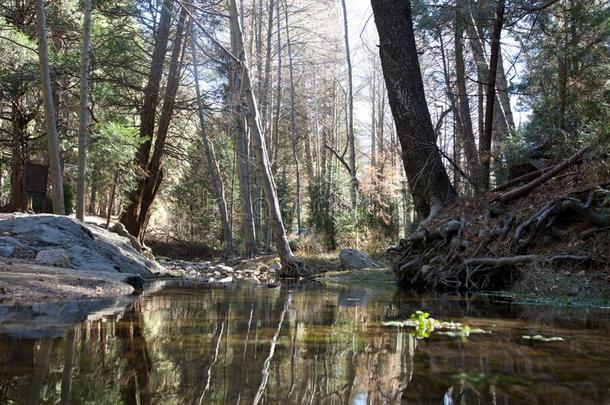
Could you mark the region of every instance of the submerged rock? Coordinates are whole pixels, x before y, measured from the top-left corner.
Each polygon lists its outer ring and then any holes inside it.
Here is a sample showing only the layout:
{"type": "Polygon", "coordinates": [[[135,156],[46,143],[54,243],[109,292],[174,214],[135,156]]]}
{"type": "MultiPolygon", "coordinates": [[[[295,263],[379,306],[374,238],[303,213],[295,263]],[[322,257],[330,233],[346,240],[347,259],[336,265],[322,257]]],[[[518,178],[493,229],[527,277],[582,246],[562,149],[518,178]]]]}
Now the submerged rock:
{"type": "Polygon", "coordinates": [[[354,249],[345,249],[340,252],[339,256],[341,263],[341,265],[346,268],[353,269],[377,268],[381,267],[377,263],[372,260],[367,254],[361,251],[354,249]]]}

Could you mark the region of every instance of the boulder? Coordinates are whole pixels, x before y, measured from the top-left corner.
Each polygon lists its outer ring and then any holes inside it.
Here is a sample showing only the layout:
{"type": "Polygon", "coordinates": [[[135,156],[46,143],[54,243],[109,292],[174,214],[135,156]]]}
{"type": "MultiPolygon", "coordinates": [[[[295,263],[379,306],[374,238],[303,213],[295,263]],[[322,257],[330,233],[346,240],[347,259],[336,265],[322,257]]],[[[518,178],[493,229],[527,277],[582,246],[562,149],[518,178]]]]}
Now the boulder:
{"type": "Polygon", "coordinates": [[[66,250],[62,249],[50,249],[48,250],[43,250],[38,252],[34,260],[39,264],[51,266],[70,268],[71,262],[66,250]]]}
{"type": "Polygon", "coordinates": [[[0,256],[6,257],[31,258],[35,257],[36,253],[25,245],[14,238],[10,236],[0,236],[0,256]]]}
{"type": "Polygon", "coordinates": [[[341,264],[344,268],[355,269],[376,268],[381,267],[375,262],[365,253],[361,251],[354,249],[345,249],[340,252],[339,257],[341,264]]]}
{"type": "MultiPolygon", "coordinates": [[[[63,250],[73,269],[97,272],[114,272],[136,274],[144,276],[165,271],[158,263],[146,257],[134,247],[129,239],[108,231],[96,225],[84,223],[73,218],[46,214],[37,215],[13,214],[0,220],[0,232],[3,236],[0,245],[4,243],[15,247],[12,257],[28,258],[17,254],[17,250],[34,252],[29,258],[37,257],[42,251],[63,250]]],[[[44,253],[45,261],[51,253],[44,253]]],[[[9,253],[10,248],[4,250],[9,253]]],[[[53,253],[57,259],[57,253],[53,253]]]]}

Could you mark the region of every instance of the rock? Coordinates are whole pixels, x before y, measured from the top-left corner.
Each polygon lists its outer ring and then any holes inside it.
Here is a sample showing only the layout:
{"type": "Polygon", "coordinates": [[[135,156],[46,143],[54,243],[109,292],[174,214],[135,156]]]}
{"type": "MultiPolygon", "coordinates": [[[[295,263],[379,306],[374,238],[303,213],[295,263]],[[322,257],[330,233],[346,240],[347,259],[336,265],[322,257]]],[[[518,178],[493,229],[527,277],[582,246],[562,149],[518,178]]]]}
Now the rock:
{"type": "Polygon", "coordinates": [[[4,243],[0,242],[0,255],[4,257],[11,257],[13,254],[15,250],[15,246],[7,243],[4,243]]]}
{"type": "Polygon", "coordinates": [[[376,263],[365,253],[355,249],[345,249],[340,252],[339,258],[343,267],[353,269],[378,268],[380,266],[376,263]]]}
{"type": "Polygon", "coordinates": [[[144,252],[145,250],[143,245],[139,242],[137,238],[136,238],[128,232],[123,224],[118,222],[111,226],[108,230],[119,235],[119,236],[126,237],[134,248],[140,252],[144,252]]]}
{"type": "Polygon", "coordinates": [[[17,252],[31,250],[34,254],[28,257],[34,257],[36,252],[55,249],[63,249],[69,258],[74,269],[97,272],[105,272],[137,274],[144,276],[164,272],[164,268],[154,261],[146,257],[139,251],[134,248],[128,239],[94,225],[84,223],[70,217],[45,214],[37,215],[13,214],[5,219],[0,220],[0,234],[9,235],[20,244],[15,250],[14,257],[26,257],[21,255],[17,252]]]}
{"type": "Polygon", "coordinates": [[[233,276],[230,276],[222,278],[217,281],[219,283],[229,283],[233,282],[234,279],[233,276]]]}
{"type": "Polygon", "coordinates": [[[37,263],[44,265],[60,267],[66,268],[71,267],[71,262],[70,258],[67,253],[65,249],[50,249],[48,250],[43,250],[38,252],[35,259],[37,263]]]}
{"type": "Polygon", "coordinates": [[[15,257],[28,258],[35,257],[36,253],[27,246],[20,242],[16,239],[10,236],[0,236],[0,256],[9,257],[15,257]]]}
{"type": "Polygon", "coordinates": [[[223,272],[233,272],[234,270],[232,267],[221,264],[220,264],[214,267],[215,272],[216,271],[223,272]]]}
{"type": "Polygon", "coordinates": [[[281,263],[277,262],[273,263],[268,267],[273,271],[276,272],[281,271],[282,267],[281,263]]]}

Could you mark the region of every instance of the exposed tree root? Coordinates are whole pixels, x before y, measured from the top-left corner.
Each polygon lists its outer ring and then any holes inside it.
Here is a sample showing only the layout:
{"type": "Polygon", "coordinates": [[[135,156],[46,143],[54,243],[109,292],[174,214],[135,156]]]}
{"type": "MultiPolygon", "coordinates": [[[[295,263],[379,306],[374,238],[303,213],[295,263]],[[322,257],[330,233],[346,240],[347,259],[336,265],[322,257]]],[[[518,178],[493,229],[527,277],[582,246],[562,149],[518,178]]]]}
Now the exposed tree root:
{"type": "MultiPolygon", "coordinates": [[[[522,215],[523,206],[531,213],[530,203],[523,201],[507,209],[505,215],[493,216],[482,212],[471,214],[472,210],[460,209],[459,219],[450,216],[457,214],[455,209],[435,214],[437,218],[427,219],[414,234],[387,252],[395,259],[394,272],[398,283],[407,288],[471,290],[506,288],[511,286],[523,271],[533,271],[537,268],[576,269],[608,268],[610,261],[606,237],[610,235],[610,187],[606,184],[597,186],[553,198],[532,214],[522,215]],[[601,247],[595,251],[595,243],[601,247]],[[578,233],[572,229],[582,229],[578,233]]],[[[526,194],[533,189],[531,184],[535,182],[539,185],[551,176],[556,176],[568,166],[582,157],[584,151],[580,151],[569,159],[540,174],[536,180],[506,194],[514,197],[526,194]]],[[[544,199],[531,198],[537,204],[544,199]]]]}
{"type": "Polygon", "coordinates": [[[276,272],[279,277],[286,278],[306,278],[311,277],[312,273],[306,266],[305,263],[295,256],[291,255],[292,256],[282,259],[282,265],[281,269],[276,272]]]}

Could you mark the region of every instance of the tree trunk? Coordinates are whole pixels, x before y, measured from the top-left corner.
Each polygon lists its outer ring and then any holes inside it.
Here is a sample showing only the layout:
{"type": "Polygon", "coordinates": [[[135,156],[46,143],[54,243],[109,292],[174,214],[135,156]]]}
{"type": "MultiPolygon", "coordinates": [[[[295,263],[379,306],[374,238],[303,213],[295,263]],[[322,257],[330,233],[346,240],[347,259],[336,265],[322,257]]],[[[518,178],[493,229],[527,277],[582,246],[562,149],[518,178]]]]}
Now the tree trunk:
{"type": "Polygon", "coordinates": [[[18,97],[13,100],[11,110],[12,130],[11,147],[12,151],[11,162],[11,181],[9,201],[6,206],[1,209],[5,212],[27,211],[28,207],[28,198],[25,187],[25,170],[28,157],[28,145],[26,129],[30,120],[23,116],[18,97]]]}
{"type": "Polygon", "coordinates": [[[377,165],[376,158],[376,140],[377,136],[376,119],[377,119],[376,114],[376,72],[375,65],[373,62],[372,69],[372,76],[370,86],[372,106],[371,115],[371,165],[374,169],[377,165]]]}
{"type": "Polygon", "coordinates": [[[193,69],[196,92],[199,117],[201,130],[208,166],[221,221],[223,226],[224,240],[224,253],[226,257],[233,257],[235,252],[232,234],[232,229],[229,220],[224,187],[213,144],[207,133],[205,120],[204,109],[199,82],[198,63],[195,38],[193,31],[193,25],[191,22],[190,27],[190,33],[193,69]]]}
{"type": "Polygon", "coordinates": [[[471,178],[474,184],[475,194],[480,191],[482,184],[480,177],[480,168],[477,153],[477,148],[474,136],[468,92],[466,81],[466,70],[464,58],[463,36],[465,24],[463,10],[464,5],[463,0],[458,0],[456,7],[455,30],[455,57],[457,94],[457,112],[461,126],[461,131],[462,141],[471,178]]]}
{"type": "Polygon", "coordinates": [[[412,194],[416,211],[422,218],[436,213],[444,206],[456,200],[456,193],[450,182],[442,162],[441,156],[435,142],[434,130],[426,102],[413,29],[410,1],[372,0],[372,7],[380,41],[380,55],[389,99],[395,122],[396,130],[402,149],[402,158],[412,194]]]}
{"type": "MultiPolygon", "coordinates": [[[[140,136],[145,139],[138,149],[135,159],[135,163],[143,173],[148,164],[153,139],[157,108],[164,67],[165,57],[167,52],[172,16],[173,1],[169,0],[164,0],[161,8],[159,24],[155,36],[155,45],[152,56],[151,65],[140,116],[140,136]]],[[[143,190],[145,185],[145,179],[141,178],[133,191],[129,193],[129,203],[121,217],[121,221],[131,235],[139,235],[138,221],[143,190]]]]}
{"type": "Polygon", "coordinates": [[[301,177],[300,162],[298,152],[298,142],[296,130],[296,100],[294,76],[293,59],[291,43],[287,2],[285,0],[284,4],[285,10],[286,36],[289,65],[290,88],[291,104],[291,140],[293,157],[295,164],[296,186],[296,202],[295,200],[297,217],[297,234],[301,234],[302,225],[301,218],[301,177]]]}
{"type": "Polygon", "coordinates": [[[44,5],[44,0],[36,0],[36,16],[38,40],[38,49],[40,64],[40,71],[44,104],[46,133],[48,147],[52,192],[53,213],[57,215],[65,215],[63,180],[61,164],[59,138],[57,131],[55,111],[51,86],[49,59],[48,53],[46,19],[44,5]]]}
{"type": "Polygon", "coordinates": [[[98,184],[99,168],[94,164],[93,169],[91,185],[91,190],[89,202],[89,206],[88,211],[94,215],[96,215],[97,206],[98,184]]]}
{"type": "MultiPolygon", "coordinates": [[[[243,105],[243,98],[241,92],[242,84],[242,80],[238,64],[234,61],[231,74],[231,106],[235,136],[235,142],[237,165],[240,187],[241,211],[242,215],[241,222],[244,241],[245,257],[255,257],[258,253],[256,231],[253,208],[251,189],[250,141],[250,139],[245,122],[245,115],[243,105]]],[[[239,52],[235,43],[235,39],[231,38],[232,53],[238,54],[239,52]]]]}
{"type": "Polygon", "coordinates": [[[439,38],[441,53],[445,84],[447,88],[447,95],[457,124],[459,137],[466,155],[466,160],[470,177],[475,187],[475,192],[479,192],[481,185],[481,181],[479,181],[480,169],[476,145],[473,132],[465,78],[465,67],[463,57],[463,49],[461,45],[461,38],[457,38],[458,34],[456,30],[455,53],[456,64],[457,98],[454,94],[454,90],[450,81],[450,75],[448,70],[442,33],[439,32],[439,38]]]}
{"type": "MultiPolygon", "coordinates": [[[[271,143],[268,147],[269,154],[271,159],[270,164],[272,177],[276,175],[277,162],[277,147],[279,139],[279,127],[282,104],[282,53],[281,30],[280,5],[280,1],[277,1],[276,5],[277,23],[277,59],[278,57],[276,92],[273,120],[273,124],[271,139],[271,143]]],[[[266,245],[265,247],[266,251],[270,251],[273,240],[273,227],[268,225],[266,245]]],[[[272,214],[270,206],[268,209],[268,223],[270,223],[272,214]]]]}
{"type": "Polygon", "coordinates": [[[261,104],[261,116],[265,123],[264,128],[267,142],[271,143],[270,130],[269,98],[270,90],[272,51],[273,25],[275,5],[275,0],[269,0],[269,6],[267,30],[266,44],[265,61],[264,79],[261,104]]]}
{"type": "Polygon", "coordinates": [[[147,168],[147,174],[144,178],[144,185],[136,228],[137,232],[134,236],[137,236],[143,242],[148,223],[152,212],[152,205],[154,201],[162,180],[162,161],[165,154],[165,147],[170,124],[174,111],[176,96],[179,87],[184,55],[184,49],[186,44],[185,37],[185,27],[187,11],[186,8],[182,8],[177,27],[175,36],[168,74],[168,78],[164,97],[163,106],[156,136],[153,153],[147,168]]]}
{"type": "Polygon", "coordinates": [[[254,149],[256,156],[259,178],[263,187],[268,205],[270,210],[274,241],[282,264],[281,277],[296,277],[309,275],[302,261],[294,256],[289,245],[282,219],[281,212],[268,159],[265,143],[261,128],[259,113],[250,78],[249,70],[246,63],[243,42],[243,38],[236,0],[229,0],[231,23],[231,32],[236,48],[239,52],[240,68],[243,81],[242,91],[247,104],[248,122],[255,145],[254,149]]]}
{"type": "Polygon", "coordinates": [[[80,118],[78,148],[78,166],[77,189],[76,216],[80,221],[84,220],[87,167],[88,122],[88,86],[90,58],[89,55],[92,6],[92,0],[84,0],[83,43],[81,61],[80,105],[80,118]]]}
{"type": "Polygon", "coordinates": [[[106,221],[106,229],[109,229],[112,213],[114,206],[114,202],[116,194],[116,190],[117,184],[119,180],[120,170],[117,170],[114,177],[113,182],[111,189],[108,205],[106,221]]]}
{"type": "Polygon", "coordinates": [[[385,87],[381,79],[378,84],[379,103],[378,114],[378,119],[377,123],[378,135],[377,160],[381,171],[383,171],[385,164],[385,118],[386,102],[385,87]]]}
{"type": "MultiPolygon", "coordinates": [[[[498,144],[515,126],[510,103],[510,99],[507,88],[508,87],[501,56],[498,60],[496,89],[497,95],[494,108],[495,131],[496,135],[495,138],[498,144]]],[[[477,75],[479,82],[479,86],[483,86],[489,79],[489,69],[485,54],[484,43],[481,26],[487,24],[486,20],[481,18],[476,18],[471,4],[469,13],[470,15],[469,21],[465,24],[467,33],[469,38],[470,47],[477,67],[477,75]]],[[[484,111],[480,116],[479,129],[482,139],[484,131],[484,111]]],[[[484,102],[479,101],[480,109],[482,109],[484,102]]],[[[500,49],[499,54],[502,54],[500,49]]]]}
{"type": "Polygon", "coordinates": [[[504,16],[505,5],[504,0],[498,0],[496,13],[493,30],[490,57],[489,76],[487,86],[486,104],[485,125],[484,135],[480,142],[480,146],[479,150],[481,165],[481,175],[485,190],[489,190],[490,178],[489,180],[491,155],[491,147],[493,127],[493,122],[495,99],[495,87],[496,83],[497,69],[500,47],[500,40],[504,16]]]}
{"type": "Polygon", "coordinates": [[[342,4],[344,29],[344,37],[348,79],[347,109],[348,131],[349,157],[351,181],[350,190],[352,209],[356,216],[357,202],[357,197],[358,183],[356,165],[355,139],[354,128],[354,113],[353,90],[353,80],[351,54],[349,41],[348,20],[345,0],[341,0],[342,4]]]}

